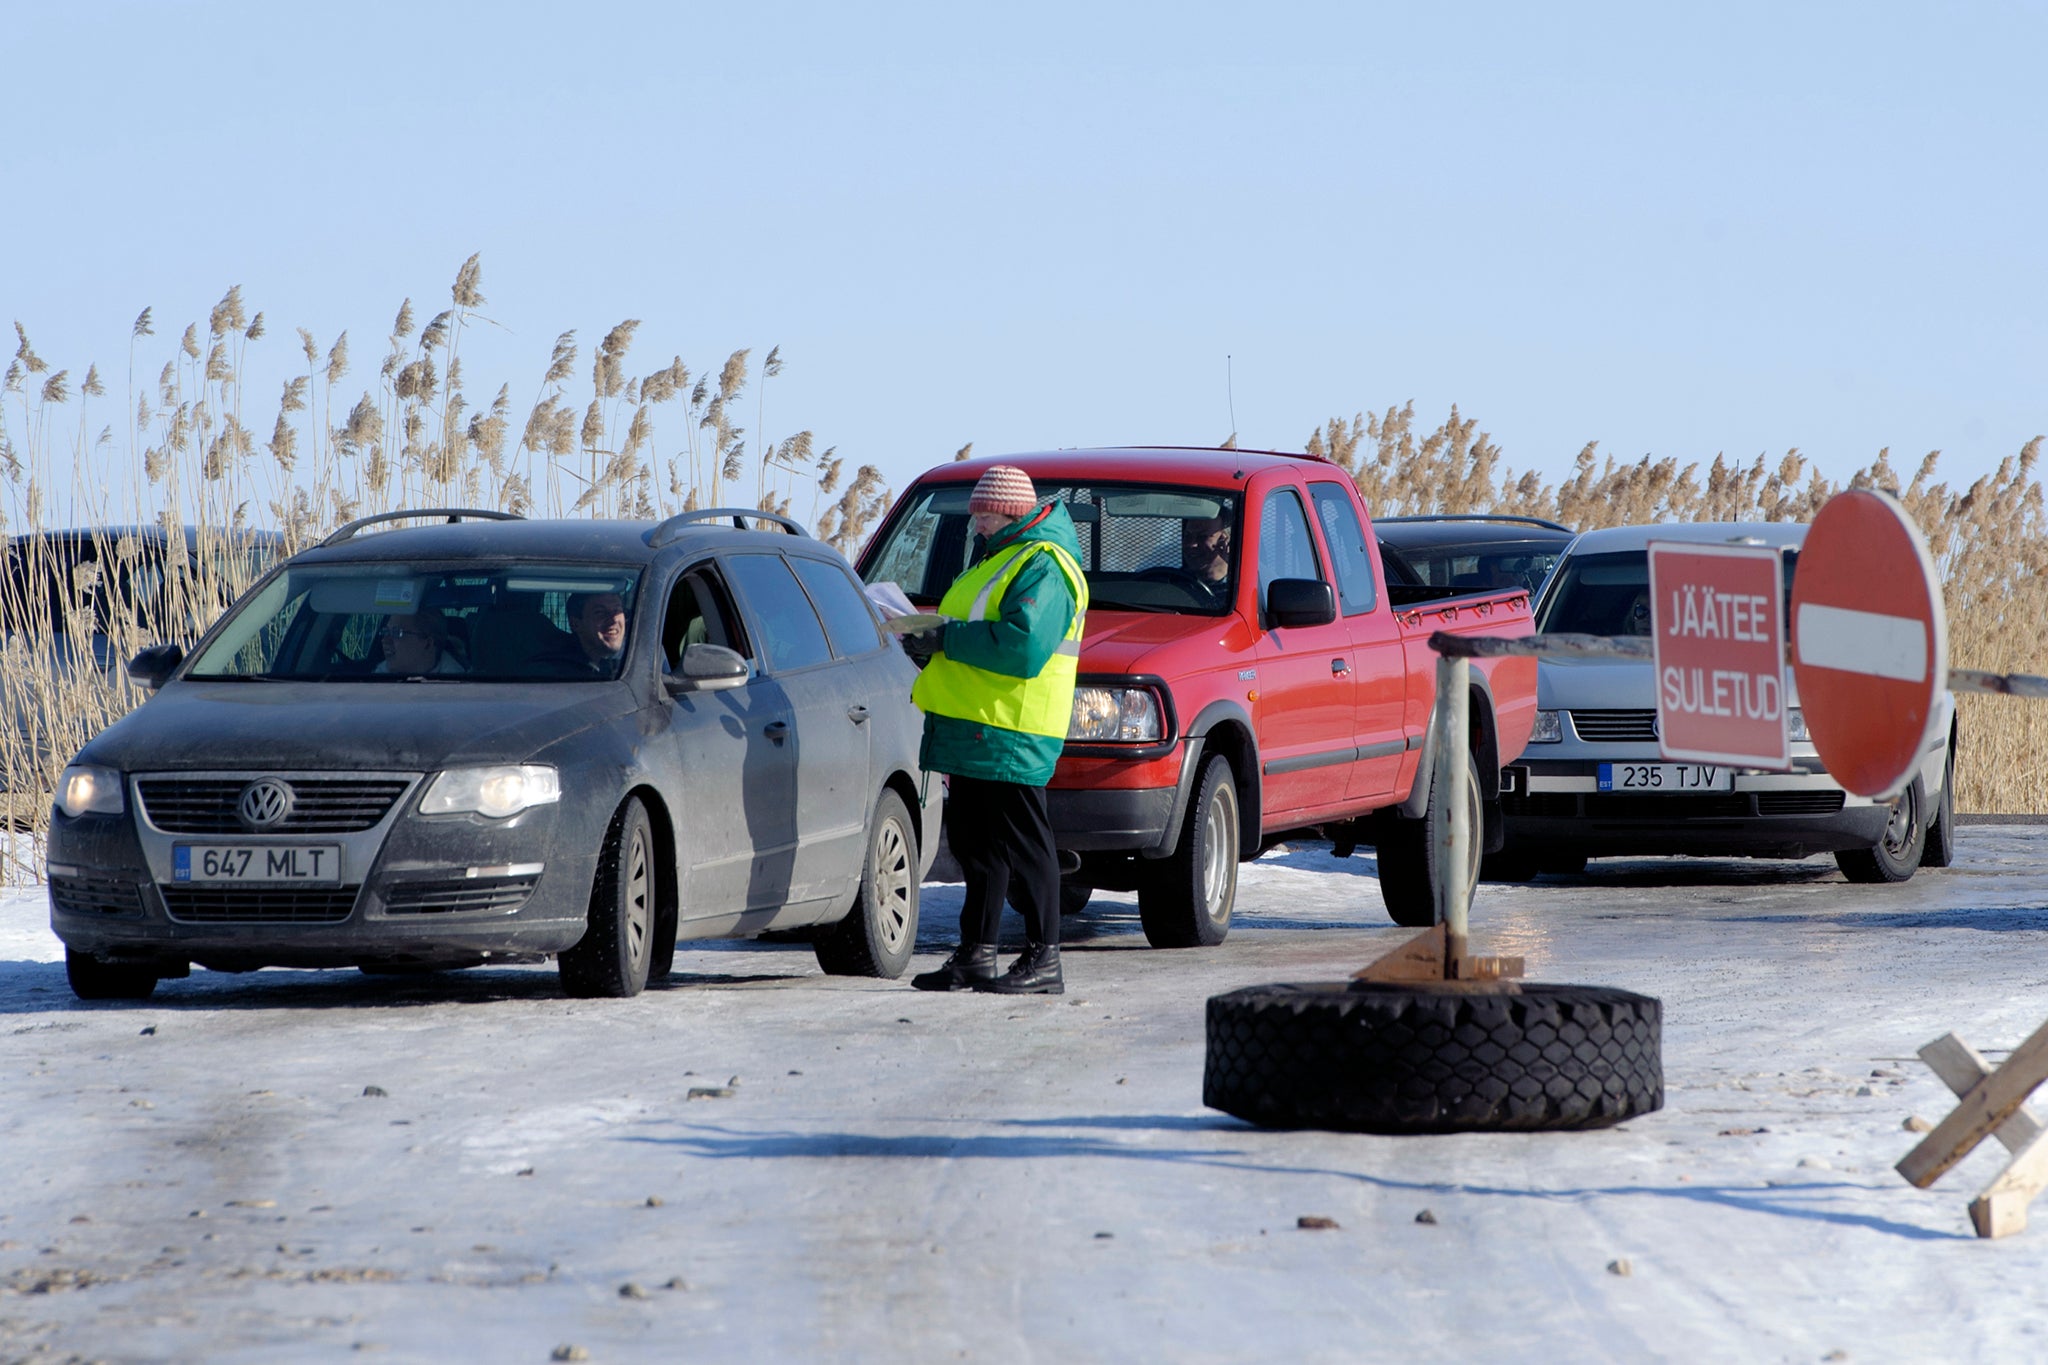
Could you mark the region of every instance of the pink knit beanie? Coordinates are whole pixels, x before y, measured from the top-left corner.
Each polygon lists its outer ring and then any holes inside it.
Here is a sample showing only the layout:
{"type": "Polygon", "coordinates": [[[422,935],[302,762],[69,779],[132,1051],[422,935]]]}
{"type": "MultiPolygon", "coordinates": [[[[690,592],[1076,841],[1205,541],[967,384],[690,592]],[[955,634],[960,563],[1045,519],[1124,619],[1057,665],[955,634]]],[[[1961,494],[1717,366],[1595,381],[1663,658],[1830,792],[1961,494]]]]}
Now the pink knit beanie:
{"type": "Polygon", "coordinates": [[[1032,481],[1024,471],[1014,466],[996,465],[986,470],[977,483],[968,503],[970,513],[986,512],[1005,515],[1013,519],[1026,516],[1036,509],[1039,500],[1032,481]]]}

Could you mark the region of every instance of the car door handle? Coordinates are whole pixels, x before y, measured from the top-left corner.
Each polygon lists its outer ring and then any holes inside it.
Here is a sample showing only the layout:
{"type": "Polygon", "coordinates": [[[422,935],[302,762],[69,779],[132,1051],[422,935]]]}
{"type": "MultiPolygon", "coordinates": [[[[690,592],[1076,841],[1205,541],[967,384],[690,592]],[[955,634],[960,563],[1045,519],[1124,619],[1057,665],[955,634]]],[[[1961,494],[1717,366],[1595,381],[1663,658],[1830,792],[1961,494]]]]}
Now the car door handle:
{"type": "Polygon", "coordinates": [[[768,723],[764,728],[763,734],[772,741],[778,744],[782,743],[789,735],[791,727],[787,721],[778,720],[768,723]]]}
{"type": "Polygon", "coordinates": [[[868,706],[857,704],[848,708],[848,717],[856,724],[864,724],[868,720],[870,712],[868,706]]]}
{"type": "Polygon", "coordinates": [[[1331,671],[1333,675],[1348,675],[1352,670],[1347,660],[1343,658],[1336,658],[1331,660],[1331,671]]]}

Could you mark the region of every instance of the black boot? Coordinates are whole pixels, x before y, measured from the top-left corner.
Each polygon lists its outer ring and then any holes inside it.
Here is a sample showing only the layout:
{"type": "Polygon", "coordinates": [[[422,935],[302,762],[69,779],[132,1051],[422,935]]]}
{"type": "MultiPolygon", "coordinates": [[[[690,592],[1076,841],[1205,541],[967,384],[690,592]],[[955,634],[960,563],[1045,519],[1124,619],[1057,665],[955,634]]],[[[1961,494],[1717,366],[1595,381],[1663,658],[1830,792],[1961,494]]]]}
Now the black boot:
{"type": "Polygon", "coordinates": [[[1062,994],[1064,990],[1059,947],[1055,944],[1027,944],[1024,952],[1002,976],[975,983],[973,988],[979,991],[1009,994],[1062,994]]]}
{"type": "Polygon", "coordinates": [[[996,977],[997,949],[995,945],[966,945],[962,944],[938,969],[913,976],[911,982],[914,988],[927,991],[952,991],[969,989],[996,977]]]}

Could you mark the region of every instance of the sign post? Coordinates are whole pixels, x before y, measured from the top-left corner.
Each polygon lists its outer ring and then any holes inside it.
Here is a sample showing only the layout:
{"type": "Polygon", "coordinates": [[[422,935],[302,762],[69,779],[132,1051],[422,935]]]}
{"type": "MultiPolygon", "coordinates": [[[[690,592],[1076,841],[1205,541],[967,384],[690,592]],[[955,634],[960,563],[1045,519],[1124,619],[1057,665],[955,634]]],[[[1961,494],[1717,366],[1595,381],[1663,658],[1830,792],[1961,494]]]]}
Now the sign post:
{"type": "Polygon", "coordinates": [[[1793,669],[1808,730],[1827,770],[1850,792],[1880,800],[1897,794],[1909,783],[1920,757],[1935,740],[1939,696],[1948,679],[1946,624],[1942,598],[1925,540],[1895,497],[1870,490],[1853,490],[1830,498],[1816,517],[1803,543],[1792,599],[1793,669]]]}
{"type": "Polygon", "coordinates": [[[1779,550],[1765,546],[1652,541],[1648,553],[1660,749],[1666,757],[1705,763],[1783,769],[1790,766],[1784,674],[1783,563],[1779,550]]]}

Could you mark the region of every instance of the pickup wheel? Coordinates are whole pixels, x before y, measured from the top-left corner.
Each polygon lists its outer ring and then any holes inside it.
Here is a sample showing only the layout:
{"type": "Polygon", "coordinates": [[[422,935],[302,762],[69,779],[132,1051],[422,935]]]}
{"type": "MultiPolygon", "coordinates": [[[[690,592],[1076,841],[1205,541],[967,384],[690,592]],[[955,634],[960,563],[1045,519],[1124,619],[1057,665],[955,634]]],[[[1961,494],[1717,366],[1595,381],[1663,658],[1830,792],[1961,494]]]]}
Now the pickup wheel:
{"type": "Polygon", "coordinates": [[[1389,1134],[1592,1129],[1657,1110],[1663,1104],[1660,1001],[1611,987],[1522,983],[1517,991],[1462,991],[1454,985],[1331,982],[1259,985],[1208,999],[1203,1103],[1254,1124],[1274,1128],[1314,1128],[1389,1134]]]}
{"type": "Polygon", "coordinates": [[[657,913],[656,875],[652,865],[653,843],[649,818],[641,800],[630,797],[614,816],[605,841],[592,894],[586,931],[578,943],[558,955],[558,970],[564,990],[573,997],[637,997],[647,983],[653,953],[657,913]]]}
{"type": "Polygon", "coordinates": [[[1921,862],[1928,831],[1924,814],[1926,805],[1923,781],[1916,775],[1894,803],[1887,826],[1879,842],[1869,849],[1839,851],[1835,855],[1838,866],[1847,880],[1853,883],[1877,884],[1900,883],[1909,880],[1921,862]]]}
{"type": "Polygon", "coordinates": [[[900,976],[910,960],[916,937],[919,907],[918,856],[915,831],[905,804],[893,789],[882,790],[870,826],[867,852],[856,902],[843,920],[818,932],[812,942],[821,969],[828,975],[865,976],[893,979],[900,976]]]}
{"type": "Polygon", "coordinates": [[[1234,902],[1241,821],[1232,769],[1227,758],[1217,754],[1206,760],[1178,842],[1168,858],[1144,866],[1138,890],[1140,917],[1149,944],[1161,948],[1212,946],[1223,941],[1228,931],[1234,902]]]}
{"type": "MultiPolygon", "coordinates": [[[[1433,794],[1428,813],[1420,819],[1391,818],[1386,823],[1376,849],[1382,898],[1389,916],[1398,926],[1427,928],[1436,922],[1434,888],[1437,858],[1437,819],[1433,794]]],[[[1472,836],[1466,873],[1468,891],[1478,880],[1481,859],[1479,850],[1483,819],[1483,808],[1476,765],[1468,753],[1467,803],[1472,836]]]]}

